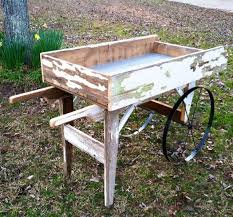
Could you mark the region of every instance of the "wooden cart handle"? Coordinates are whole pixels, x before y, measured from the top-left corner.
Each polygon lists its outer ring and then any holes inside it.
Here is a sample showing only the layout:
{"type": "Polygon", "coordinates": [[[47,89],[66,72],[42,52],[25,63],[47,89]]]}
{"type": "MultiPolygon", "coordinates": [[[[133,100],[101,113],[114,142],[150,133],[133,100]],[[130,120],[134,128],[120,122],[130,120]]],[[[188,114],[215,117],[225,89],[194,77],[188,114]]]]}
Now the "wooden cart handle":
{"type": "Polygon", "coordinates": [[[99,106],[95,105],[90,105],[92,106],[88,106],[79,110],[74,111],[57,117],[51,119],[50,122],[50,127],[54,128],[64,124],[66,124],[78,119],[85,117],[87,117],[95,121],[102,120],[104,117],[104,109],[99,106]]]}
{"type": "Polygon", "coordinates": [[[53,86],[49,86],[49,87],[42,88],[37,90],[35,90],[20,94],[12,96],[9,99],[9,103],[12,104],[18,102],[25,101],[38,97],[45,97],[49,99],[57,99],[65,96],[69,94],[68,93],[61,90],[53,86]]]}

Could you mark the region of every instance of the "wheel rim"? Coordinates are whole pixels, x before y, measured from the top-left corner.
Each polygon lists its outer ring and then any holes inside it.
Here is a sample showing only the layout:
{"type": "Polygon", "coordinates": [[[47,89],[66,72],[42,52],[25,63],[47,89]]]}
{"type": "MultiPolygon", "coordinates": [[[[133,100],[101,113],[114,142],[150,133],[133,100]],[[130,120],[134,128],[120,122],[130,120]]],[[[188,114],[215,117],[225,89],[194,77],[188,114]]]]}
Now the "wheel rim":
{"type": "Polygon", "coordinates": [[[167,160],[176,160],[174,161],[182,160],[189,161],[195,157],[197,153],[201,150],[208,138],[209,133],[212,125],[214,114],[214,100],[213,95],[210,90],[204,87],[200,86],[195,87],[190,89],[181,96],[175,104],[172,110],[169,115],[165,125],[162,141],[162,146],[163,152],[167,160]],[[188,117],[187,123],[177,123],[173,121],[173,117],[176,111],[180,106],[184,105],[184,99],[189,95],[195,93],[193,102],[194,106],[191,106],[189,115],[186,109],[185,112],[188,117]]]}

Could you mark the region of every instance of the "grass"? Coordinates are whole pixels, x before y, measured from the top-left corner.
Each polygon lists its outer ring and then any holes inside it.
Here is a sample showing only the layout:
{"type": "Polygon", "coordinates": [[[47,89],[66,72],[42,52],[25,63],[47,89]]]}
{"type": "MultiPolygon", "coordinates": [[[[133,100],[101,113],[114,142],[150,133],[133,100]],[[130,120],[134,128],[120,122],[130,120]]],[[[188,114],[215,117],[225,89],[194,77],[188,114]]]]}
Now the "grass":
{"type": "Polygon", "coordinates": [[[53,30],[41,30],[37,33],[33,34],[34,38],[32,46],[29,53],[25,52],[29,49],[21,40],[16,39],[13,41],[8,41],[4,37],[3,33],[0,32],[0,66],[8,70],[18,70],[22,69],[25,64],[25,59],[27,55],[30,55],[30,61],[29,65],[33,67],[34,69],[38,69],[40,66],[40,53],[48,51],[56,50],[60,48],[61,48],[63,41],[63,34],[61,31],[53,30]]]}
{"type": "Polygon", "coordinates": [[[40,53],[48,51],[57,50],[60,48],[61,48],[63,41],[63,34],[61,31],[51,30],[40,30],[39,32],[34,34],[34,43],[32,49],[32,65],[35,69],[36,68],[40,67],[40,53]]]}
{"type": "Polygon", "coordinates": [[[42,82],[41,77],[41,73],[40,69],[35,70],[31,71],[28,73],[21,70],[17,71],[5,70],[1,70],[0,73],[0,84],[4,85],[4,83],[11,83],[15,85],[26,85],[26,86],[31,84],[38,85],[43,85],[42,82]]]}
{"type": "MultiPolygon", "coordinates": [[[[233,73],[233,50],[229,49],[229,65],[228,70],[218,76],[214,76],[204,82],[214,93],[216,101],[216,114],[211,136],[213,143],[213,150],[205,149],[195,160],[186,165],[177,165],[167,162],[159,151],[161,147],[161,134],[165,121],[165,117],[157,116],[158,124],[148,128],[138,136],[129,139],[121,138],[122,147],[119,154],[116,187],[115,204],[112,209],[106,209],[103,205],[103,167],[95,162],[84,153],[75,149],[74,158],[73,173],[70,180],[63,180],[62,151],[59,130],[49,128],[48,123],[49,119],[58,115],[57,106],[51,105],[43,101],[35,100],[13,105],[7,105],[7,97],[23,86],[29,86],[34,89],[41,85],[40,71],[33,71],[29,73],[4,71],[0,70],[0,91],[7,84],[11,83],[11,89],[4,93],[1,103],[0,111],[0,160],[1,164],[0,171],[0,216],[148,216],[231,216],[233,211],[232,192],[232,161],[233,142],[232,121],[233,105],[232,101],[233,73]]],[[[88,34],[96,37],[104,32],[111,37],[131,37],[137,27],[117,23],[106,26],[106,22],[97,21],[88,23],[79,23],[83,35],[88,34]]],[[[177,35],[171,35],[165,31],[158,31],[164,41],[186,45],[195,45],[198,40],[198,34],[187,38],[177,35]]],[[[83,130],[91,132],[97,139],[102,139],[102,124],[92,124],[84,119],[77,123],[83,130]]],[[[141,117],[146,116],[139,109],[131,119],[127,127],[134,128],[139,124],[141,117]]],[[[208,42],[200,40],[200,47],[209,47],[208,42]]],[[[83,101],[78,105],[82,108],[83,101]]],[[[152,28],[151,33],[156,32],[152,28]]]]}
{"type": "Polygon", "coordinates": [[[16,40],[8,42],[9,41],[3,40],[1,43],[0,52],[0,56],[1,58],[0,63],[4,68],[11,69],[19,69],[23,66],[26,52],[26,48],[24,44],[19,40],[16,39],[16,40]]]}

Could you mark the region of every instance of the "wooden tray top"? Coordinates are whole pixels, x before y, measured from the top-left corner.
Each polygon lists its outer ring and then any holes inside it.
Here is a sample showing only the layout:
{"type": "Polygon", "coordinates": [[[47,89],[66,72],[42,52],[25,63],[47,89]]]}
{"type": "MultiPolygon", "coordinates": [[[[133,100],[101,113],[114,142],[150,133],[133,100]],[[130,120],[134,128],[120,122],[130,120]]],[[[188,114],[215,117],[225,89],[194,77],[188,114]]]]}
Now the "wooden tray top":
{"type": "Polygon", "coordinates": [[[156,35],[148,36],[87,46],[42,53],[41,56],[41,64],[43,81],[55,86],[72,94],[81,96],[111,111],[125,107],[131,104],[146,101],[163,93],[210,75],[221,71],[226,68],[227,62],[227,53],[224,47],[218,47],[206,50],[199,49],[160,42],[156,35]]]}

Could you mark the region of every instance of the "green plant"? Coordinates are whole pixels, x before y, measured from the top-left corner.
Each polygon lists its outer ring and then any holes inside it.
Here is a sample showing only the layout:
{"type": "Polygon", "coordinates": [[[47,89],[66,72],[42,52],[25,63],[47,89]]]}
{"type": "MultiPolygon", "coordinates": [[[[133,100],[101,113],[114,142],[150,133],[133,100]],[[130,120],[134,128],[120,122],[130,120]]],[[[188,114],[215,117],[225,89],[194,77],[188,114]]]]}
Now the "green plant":
{"type": "Polygon", "coordinates": [[[0,61],[3,67],[9,69],[19,69],[24,64],[25,54],[26,49],[24,45],[20,40],[16,39],[13,41],[8,41],[4,39],[3,35],[4,34],[0,35],[0,55],[1,61],[0,61]]]}
{"type": "Polygon", "coordinates": [[[43,52],[55,50],[59,49],[61,47],[63,40],[63,33],[59,31],[54,30],[50,30],[42,31],[42,30],[38,33],[34,34],[34,44],[32,48],[32,65],[35,69],[36,68],[40,66],[40,53],[43,52]]]}
{"type": "Polygon", "coordinates": [[[4,36],[4,33],[2,32],[0,32],[0,40],[3,40],[4,36]]]}

